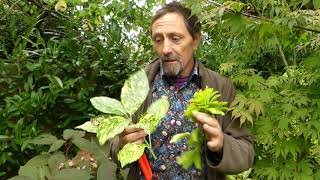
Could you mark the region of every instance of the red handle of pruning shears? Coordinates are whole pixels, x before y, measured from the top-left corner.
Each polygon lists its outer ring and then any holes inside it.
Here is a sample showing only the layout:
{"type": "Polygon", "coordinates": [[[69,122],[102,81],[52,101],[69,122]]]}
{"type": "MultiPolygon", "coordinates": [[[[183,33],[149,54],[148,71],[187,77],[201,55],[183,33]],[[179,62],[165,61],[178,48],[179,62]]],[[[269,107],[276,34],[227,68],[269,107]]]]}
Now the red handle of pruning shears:
{"type": "Polygon", "coordinates": [[[138,163],[143,174],[146,180],[151,180],[152,178],[152,170],[146,155],[145,153],[139,158],[138,163]]]}

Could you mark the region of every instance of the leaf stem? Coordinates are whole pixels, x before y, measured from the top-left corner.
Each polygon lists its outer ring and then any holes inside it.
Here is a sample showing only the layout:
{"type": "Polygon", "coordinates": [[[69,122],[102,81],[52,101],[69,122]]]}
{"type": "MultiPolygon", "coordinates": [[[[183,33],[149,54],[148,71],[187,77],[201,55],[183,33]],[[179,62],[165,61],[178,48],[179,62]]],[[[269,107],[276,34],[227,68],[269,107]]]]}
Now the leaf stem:
{"type": "Polygon", "coordinates": [[[151,139],[150,134],[148,137],[149,143],[146,139],[145,142],[147,144],[151,154],[152,154],[153,158],[156,159],[157,159],[157,158],[152,148],[151,139]]]}

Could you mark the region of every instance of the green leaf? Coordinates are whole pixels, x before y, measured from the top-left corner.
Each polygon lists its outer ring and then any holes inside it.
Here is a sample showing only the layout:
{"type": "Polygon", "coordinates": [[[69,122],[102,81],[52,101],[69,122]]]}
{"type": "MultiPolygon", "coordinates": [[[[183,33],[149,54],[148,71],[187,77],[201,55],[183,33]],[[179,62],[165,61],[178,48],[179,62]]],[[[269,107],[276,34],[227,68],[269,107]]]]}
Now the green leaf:
{"type": "Polygon", "coordinates": [[[186,137],[190,137],[190,133],[187,132],[185,133],[176,134],[171,138],[170,143],[176,143],[186,137]]]}
{"type": "Polygon", "coordinates": [[[63,137],[65,140],[74,139],[80,138],[85,136],[85,132],[83,131],[74,130],[70,129],[67,129],[63,131],[63,137]]]}
{"type": "Polygon", "coordinates": [[[260,101],[253,99],[251,100],[250,100],[248,104],[249,104],[249,112],[251,113],[255,112],[256,116],[259,116],[260,114],[264,114],[264,109],[263,105],[260,101]]]}
{"type": "Polygon", "coordinates": [[[61,153],[58,153],[51,155],[49,159],[48,160],[48,164],[50,171],[53,176],[57,174],[59,172],[59,168],[61,164],[65,162],[66,160],[65,156],[60,152],[61,153]]]}
{"type": "Polygon", "coordinates": [[[111,115],[100,115],[96,116],[90,119],[90,120],[94,126],[97,126],[102,122],[106,121],[110,116],[111,115]]]}
{"type": "Polygon", "coordinates": [[[57,76],[53,76],[53,77],[58,85],[62,88],[63,88],[63,84],[62,80],[58,77],[57,76]]]}
{"type": "Polygon", "coordinates": [[[106,180],[110,178],[110,174],[109,176],[106,172],[106,170],[109,168],[111,167],[108,167],[106,162],[103,162],[99,167],[97,171],[97,180],[106,180]]]}
{"type": "Polygon", "coordinates": [[[38,171],[40,178],[38,178],[42,180],[43,179],[49,179],[47,178],[52,176],[51,175],[50,170],[48,166],[43,166],[38,168],[38,171]]]}
{"type": "Polygon", "coordinates": [[[28,161],[25,165],[26,166],[37,167],[44,166],[48,164],[48,160],[50,156],[49,154],[41,154],[43,155],[39,155],[34,157],[28,161]]]}
{"type": "Polygon", "coordinates": [[[131,121],[120,116],[111,116],[105,121],[100,123],[98,127],[97,135],[100,145],[102,145],[109,139],[119,134],[129,125],[131,121]]]}
{"type": "Polygon", "coordinates": [[[90,173],[84,170],[72,169],[63,169],[57,173],[52,179],[53,180],[89,180],[93,178],[94,177],[90,175],[90,173]]]}
{"type": "Polygon", "coordinates": [[[137,124],[131,125],[136,128],[141,128],[145,130],[148,134],[150,134],[155,131],[159,123],[159,119],[156,119],[153,115],[149,114],[145,114],[143,115],[139,118],[139,122],[137,124]]]}
{"type": "Polygon", "coordinates": [[[203,136],[201,132],[200,128],[195,128],[197,129],[194,129],[191,133],[190,137],[187,142],[190,145],[201,145],[203,141],[204,141],[203,136]]]}
{"type": "Polygon", "coordinates": [[[63,140],[58,140],[54,142],[50,147],[49,151],[47,152],[52,152],[57,150],[66,142],[63,140]]]}
{"type": "MultiPolygon", "coordinates": [[[[95,157],[98,162],[99,163],[106,162],[108,161],[109,163],[109,151],[110,147],[106,144],[102,146],[101,145],[100,146],[97,138],[92,137],[90,143],[90,152],[92,152],[93,153],[95,157]]],[[[83,145],[86,147],[89,147],[88,144],[83,145]]],[[[87,149],[83,147],[83,148],[81,147],[81,149],[87,149]]],[[[76,142],[75,144],[76,145],[79,147],[76,142]]],[[[82,144],[81,145],[82,147],[82,144]]]]}
{"type": "Polygon", "coordinates": [[[127,113],[122,105],[120,101],[117,100],[112,98],[106,97],[100,96],[102,97],[94,97],[90,99],[91,103],[94,107],[96,109],[102,112],[109,114],[119,115],[122,116],[126,116],[127,113]]]}
{"type": "Polygon", "coordinates": [[[89,140],[82,138],[77,138],[79,139],[72,140],[72,143],[78,147],[80,149],[82,149],[87,150],[91,152],[92,147],[93,145],[89,140]]]}
{"type": "Polygon", "coordinates": [[[25,176],[15,176],[9,179],[7,180],[33,180],[29,177],[25,176]]]}
{"type": "Polygon", "coordinates": [[[190,103],[185,112],[185,116],[189,118],[192,118],[192,112],[194,111],[208,113],[211,115],[215,115],[217,114],[224,115],[224,111],[229,110],[229,108],[225,107],[228,104],[225,102],[219,102],[218,99],[220,96],[217,90],[216,92],[213,88],[209,88],[207,87],[203,90],[201,90],[201,89],[194,94],[194,98],[189,101],[190,103]]]}
{"type": "Polygon", "coordinates": [[[235,63],[230,62],[228,63],[224,63],[220,64],[219,68],[219,72],[223,74],[226,74],[231,72],[235,67],[236,66],[238,65],[235,63]]]}
{"type": "Polygon", "coordinates": [[[22,176],[26,176],[32,179],[33,180],[38,180],[46,179],[51,176],[50,171],[48,167],[49,166],[40,166],[38,167],[26,166],[27,165],[20,167],[18,174],[22,176]]]}
{"type": "Polygon", "coordinates": [[[75,127],[76,129],[80,129],[84,130],[88,132],[95,133],[97,133],[98,126],[94,125],[91,121],[88,121],[83,124],[75,127]]]}
{"type": "Polygon", "coordinates": [[[14,137],[10,137],[5,135],[0,135],[0,141],[4,141],[12,139],[14,137]]]}
{"type": "Polygon", "coordinates": [[[122,168],[131,163],[136,161],[141,157],[144,152],[144,149],[148,146],[145,144],[137,144],[131,143],[133,144],[127,144],[119,151],[118,156],[118,160],[120,161],[121,165],[122,168]]]}
{"type": "Polygon", "coordinates": [[[168,97],[166,96],[162,96],[161,98],[157,100],[153,103],[151,104],[147,110],[148,115],[149,114],[152,114],[154,117],[159,119],[163,118],[169,109],[170,103],[169,105],[168,97]]]}
{"type": "Polygon", "coordinates": [[[56,137],[50,134],[43,134],[31,140],[28,140],[29,143],[40,145],[50,145],[54,143],[54,142],[58,140],[56,137]]]}
{"type": "Polygon", "coordinates": [[[320,7],[320,0],[313,0],[313,4],[315,9],[319,9],[320,7]]]}
{"type": "Polygon", "coordinates": [[[21,176],[25,176],[33,180],[37,180],[39,176],[38,175],[38,168],[36,167],[28,166],[24,165],[26,166],[21,166],[18,172],[19,175],[21,176]]]}
{"type": "Polygon", "coordinates": [[[125,81],[123,88],[122,86],[121,95],[121,101],[123,106],[130,115],[133,115],[138,109],[146,98],[148,94],[149,90],[149,85],[147,77],[144,70],[141,70],[129,77],[129,79],[125,81]]]}
{"type": "Polygon", "coordinates": [[[195,149],[184,152],[178,157],[177,158],[177,163],[182,166],[185,170],[187,170],[194,164],[197,169],[202,169],[201,157],[201,153],[199,148],[195,148],[195,149]]]}
{"type": "Polygon", "coordinates": [[[288,126],[290,119],[288,118],[283,117],[285,118],[280,119],[278,126],[280,129],[285,130],[283,129],[288,129],[288,126]]]}
{"type": "Polygon", "coordinates": [[[169,108],[169,102],[166,96],[164,96],[162,97],[150,105],[150,106],[147,111],[147,113],[140,118],[138,123],[135,126],[146,130],[148,134],[150,134],[154,132],[158,126],[159,123],[162,118],[167,112],[169,108]]]}
{"type": "Polygon", "coordinates": [[[221,115],[225,115],[225,113],[217,108],[208,108],[208,111],[212,114],[221,115]]]}
{"type": "Polygon", "coordinates": [[[201,146],[197,146],[199,147],[195,148],[195,154],[193,158],[193,162],[196,168],[196,169],[201,170],[202,168],[201,153],[201,146]]]}

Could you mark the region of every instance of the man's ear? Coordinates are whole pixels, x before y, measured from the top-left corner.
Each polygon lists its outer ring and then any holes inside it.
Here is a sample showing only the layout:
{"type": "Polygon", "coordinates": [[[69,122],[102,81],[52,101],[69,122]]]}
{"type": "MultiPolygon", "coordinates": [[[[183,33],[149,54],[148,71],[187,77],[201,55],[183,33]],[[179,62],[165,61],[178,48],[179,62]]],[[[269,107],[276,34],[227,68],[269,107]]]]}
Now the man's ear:
{"type": "Polygon", "coordinates": [[[193,48],[195,51],[198,47],[201,41],[202,36],[201,32],[199,32],[195,34],[193,41],[193,48]]]}

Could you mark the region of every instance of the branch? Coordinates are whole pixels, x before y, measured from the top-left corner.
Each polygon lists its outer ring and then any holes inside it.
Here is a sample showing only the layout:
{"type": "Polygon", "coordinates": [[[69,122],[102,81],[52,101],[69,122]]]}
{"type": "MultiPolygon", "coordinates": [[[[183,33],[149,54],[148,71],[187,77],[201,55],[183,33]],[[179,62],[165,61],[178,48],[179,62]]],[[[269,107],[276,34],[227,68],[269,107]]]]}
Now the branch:
{"type": "MultiPolygon", "coordinates": [[[[233,11],[234,11],[234,12],[244,16],[249,17],[256,19],[257,19],[268,22],[273,23],[275,22],[269,19],[265,18],[264,18],[257,16],[242,12],[236,12],[236,11],[232,9],[228,9],[233,11]]],[[[297,29],[299,29],[312,32],[316,33],[320,33],[320,30],[313,29],[299,26],[294,25],[293,27],[297,29]]],[[[221,7],[224,5],[215,1],[212,1],[210,0],[211,3],[219,7],[221,7]]]]}
{"type": "Polygon", "coordinates": [[[282,61],[286,67],[287,65],[288,67],[288,63],[287,62],[284,54],[280,43],[277,37],[275,37],[277,41],[277,44],[279,51],[282,61]]]}

